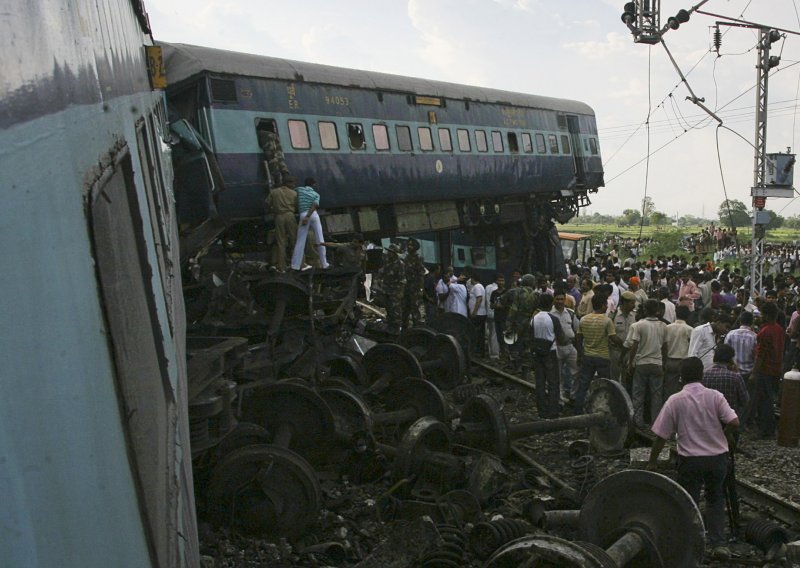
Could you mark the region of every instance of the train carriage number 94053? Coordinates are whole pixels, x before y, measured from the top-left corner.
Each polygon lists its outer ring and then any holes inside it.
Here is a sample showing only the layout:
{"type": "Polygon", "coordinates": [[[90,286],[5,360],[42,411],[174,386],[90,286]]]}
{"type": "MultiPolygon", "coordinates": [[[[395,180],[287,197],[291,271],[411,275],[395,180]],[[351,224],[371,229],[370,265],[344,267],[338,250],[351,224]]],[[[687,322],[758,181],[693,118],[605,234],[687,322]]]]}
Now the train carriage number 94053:
{"type": "Polygon", "coordinates": [[[325,103],[330,105],[349,106],[350,104],[349,97],[339,96],[330,96],[326,95],[324,98],[325,103]]]}

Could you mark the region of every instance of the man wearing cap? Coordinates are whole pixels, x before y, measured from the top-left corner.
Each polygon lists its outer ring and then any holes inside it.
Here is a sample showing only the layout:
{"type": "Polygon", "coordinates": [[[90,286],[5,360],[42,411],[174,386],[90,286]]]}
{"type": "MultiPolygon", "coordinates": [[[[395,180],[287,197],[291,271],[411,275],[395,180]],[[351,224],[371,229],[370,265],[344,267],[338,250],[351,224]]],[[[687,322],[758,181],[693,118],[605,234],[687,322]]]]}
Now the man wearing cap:
{"type": "Polygon", "coordinates": [[[326,270],[329,266],[326,255],[326,247],[321,243],[325,242],[322,230],[321,221],[317,212],[320,201],[320,197],[315,188],[317,181],[313,178],[306,178],[305,185],[297,188],[297,196],[300,221],[297,227],[297,235],[292,258],[292,268],[300,271],[309,230],[313,230],[317,243],[317,250],[322,268],[326,270]]]}
{"type": "Polygon", "coordinates": [[[410,325],[412,326],[425,323],[425,313],[423,307],[423,290],[426,270],[422,259],[419,254],[420,244],[417,239],[410,238],[407,243],[407,252],[405,260],[406,284],[403,300],[403,310],[402,321],[404,326],[410,325]]]}
{"type": "MultiPolygon", "coordinates": [[[[536,285],[536,278],[531,274],[525,274],[521,279],[520,286],[509,290],[500,299],[501,308],[507,308],[506,325],[506,331],[517,334],[517,340],[509,349],[510,356],[515,356],[521,359],[520,363],[523,374],[530,370],[530,354],[528,348],[528,337],[530,329],[530,321],[538,305],[538,295],[534,289],[536,285]]],[[[512,365],[517,371],[517,363],[512,360],[512,365]]]]}
{"type": "Polygon", "coordinates": [[[287,251],[294,247],[297,228],[296,216],[297,212],[297,194],[295,190],[296,178],[287,175],[282,186],[271,189],[265,201],[267,211],[272,213],[274,217],[274,240],[272,252],[272,262],[281,273],[287,269],[287,251]]]}
{"type": "Polygon", "coordinates": [[[402,301],[406,283],[406,279],[404,263],[399,257],[400,249],[397,244],[391,243],[387,250],[387,258],[379,273],[380,289],[384,294],[384,298],[386,314],[387,333],[399,334],[401,329],[402,315],[402,301]]]}
{"type": "Polygon", "coordinates": [[[635,298],[635,305],[634,310],[636,313],[640,313],[644,303],[648,298],[647,294],[641,287],[641,282],[640,277],[634,276],[629,279],[629,288],[628,292],[634,294],[635,298]]]}

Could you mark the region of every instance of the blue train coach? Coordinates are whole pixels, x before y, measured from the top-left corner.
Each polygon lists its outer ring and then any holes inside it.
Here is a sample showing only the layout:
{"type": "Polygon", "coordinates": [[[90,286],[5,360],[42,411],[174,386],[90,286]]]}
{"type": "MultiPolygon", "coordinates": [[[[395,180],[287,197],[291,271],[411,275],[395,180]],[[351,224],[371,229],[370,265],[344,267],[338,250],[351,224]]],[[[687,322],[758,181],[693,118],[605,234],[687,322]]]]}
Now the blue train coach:
{"type": "Polygon", "coordinates": [[[467,230],[487,244],[520,241],[530,258],[536,248],[551,266],[557,254],[554,221],[566,222],[604,182],[594,111],[580,102],[265,57],[181,44],[163,44],[170,85],[167,96],[183,131],[193,131],[210,162],[206,174],[178,176],[177,195],[184,226],[196,226],[212,216],[224,219],[226,223],[262,217],[265,193],[281,174],[316,178],[321,191],[327,234],[358,232],[376,236],[467,230]],[[281,156],[275,158],[270,140],[277,138],[281,156]],[[211,181],[197,185],[200,176],[211,181]]]}
{"type": "Polygon", "coordinates": [[[178,252],[178,237],[164,93],[156,88],[162,77],[142,0],[31,0],[5,3],[0,23],[3,51],[0,67],[0,174],[4,205],[0,209],[0,256],[4,270],[0,299],[0,521],[0,567],[78,566],[96,568],[199,566],[187,412],[186,330],[178,252]]]}

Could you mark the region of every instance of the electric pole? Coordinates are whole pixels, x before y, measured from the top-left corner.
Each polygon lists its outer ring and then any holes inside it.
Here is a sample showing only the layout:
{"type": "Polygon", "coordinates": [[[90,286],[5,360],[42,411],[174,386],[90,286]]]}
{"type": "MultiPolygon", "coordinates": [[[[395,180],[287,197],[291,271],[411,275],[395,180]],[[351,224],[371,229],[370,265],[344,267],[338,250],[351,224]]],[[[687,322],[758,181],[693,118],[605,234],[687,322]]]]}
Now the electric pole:
{"type": "Polygon", "coordinates": [[[652,0],[638,0],[625,4],[622,19],[633,35],[635,42],[649,44],[662,43],[673,65],[691,94],[687,99],[703,109],[721,125],[723,120],[703,104],[704,100],[695,95],[663,40],[663,35],[671,29],[676,31],[681,24],[687,22],[693,12],[720,18],[725,21],[717,21],[714,42],[718,55],[721,43],[720,25],[759,30],[758,40],[754,159],[754,177],[751,189],[752,205],[752,237],[750,261],[750,288],[751,298],[762,293],[764,269],[764,246],[766,227],[770,220],[768,212],[764,211],[767,197],[793,197],[794,193],[792,171],[795,160],[794,154],[766,154],[769,70],[780,64],[780,56],[770,56],[771,45],[783,37],[781,32],[800,35],[796,32],[768,26],[703,11],[698,9],[709,0],[703,0],[687,11],[682,9],[661,28],[660,23],[660,2],[652,0]]]}

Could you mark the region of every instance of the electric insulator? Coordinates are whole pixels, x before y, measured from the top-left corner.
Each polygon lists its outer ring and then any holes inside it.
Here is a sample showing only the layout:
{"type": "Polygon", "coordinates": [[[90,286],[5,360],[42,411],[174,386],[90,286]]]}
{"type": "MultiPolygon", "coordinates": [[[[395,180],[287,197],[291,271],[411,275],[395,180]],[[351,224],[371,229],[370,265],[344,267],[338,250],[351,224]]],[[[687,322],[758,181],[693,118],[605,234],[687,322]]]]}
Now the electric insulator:
{"type": "Polygon", "coordinates": [[[721,48],[722,36],[719,26],[717,25],[714,32],[713,37],[713,42],[715,51],[719,54],[721,48]]]}

